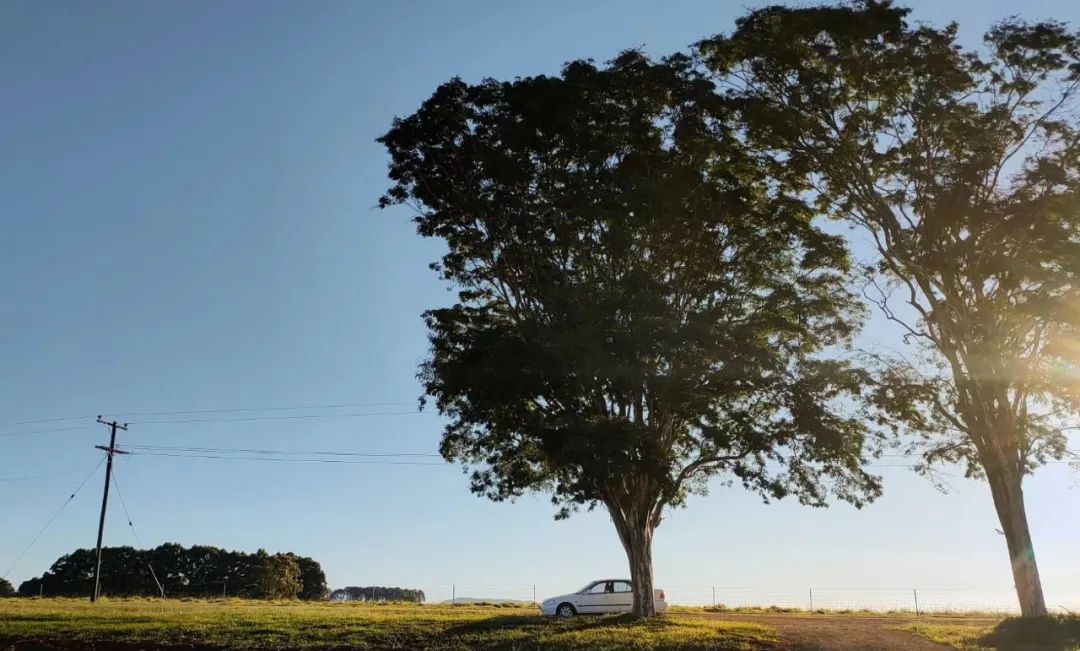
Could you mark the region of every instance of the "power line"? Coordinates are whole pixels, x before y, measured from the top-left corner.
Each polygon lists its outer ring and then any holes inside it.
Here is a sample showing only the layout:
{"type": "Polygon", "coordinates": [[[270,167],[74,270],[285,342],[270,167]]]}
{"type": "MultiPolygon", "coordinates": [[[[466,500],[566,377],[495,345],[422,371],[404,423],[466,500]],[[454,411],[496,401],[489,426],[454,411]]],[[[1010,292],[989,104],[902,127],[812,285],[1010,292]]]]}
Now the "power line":
{"type": "Polygon", "coordinates": [[[44,429],[16,432],[6,432],[0,433],[0,437],[8,437],[44,433],[96,429],[95,427],[87,425],[88,426],[61,427],[61,428],[44,429]]]}
{"type": "Polygon", "coordinates": [[[0,482],[10,482],[32,480],[69,475],[79,471],[77,470],[68,470],[66,471],[24,476],[0,478],[0,482]]]}
{"type": "MultiPolygon", "coordinates": [[[[419,461],[332,459],[302,458],[290,458],[259,456],[245,456],[221,454],[188,453],[182,449],[175,451],[168,451],[143,450],[129,453],[144,456],[218,460],[227,461],[231,460],[273,462],[318,463],[375,465],[447,466],[446,462],[423,462],[419,461]]],[[[916,464],[889,463],[881,464],[870,463],[861,466],[867,468],[915,468],[916,464]]],[[[306,452],[307,454],[333,454],[355,456],[375,456],[380,453],[324,453],[306,452]]],[[[305,452],[295,451],[256,451],[268,454],[301,454],[305,452]]],[[[385,453],[385,456],[423,456],[423,453],[385,453]]],[[[1068,463],[1063,461],[1047,463],[1068,463]]],[[[775,469],[781,469],[785,466],[781,465],[775,469]]],[[[429,454],[433,457],[441,455],[429,454]]]]}
{"type": "MultiPolygon", "coordinates": [[[[237,413],[243,411],[296,411],[306,409],[343,409],[359,407],[393,407],[405,405],[415,405],[416,401],[395,401],[379,403],[343,403],[332,405],[297,405],[266,407],[229,407],[217,409],[179,409],[168,411],[108,411],[109,415],[118,417],[143,416],[182,416],[188,413],[237,413]]],[[[81,416],[64,416],[56,418],[41,418],[33,420],[24,420],[0,424],[6,428],[18,425],[28,425],[79,420],[96,417],[95,413],[85,413],[81,416]]],[[[68,428],[53,430],[37,430],[30,432],[12,432],[0,433],[0,436],[23,434],[34,434],[48,432],[65,432],[68,428]]]]}
{"type": "Polygon", "coordinates": [[[328,409],[395,406],[415,404],[415,401],[397,401],[395,402],[376,402],[297,406],[282,406],[251,408],[232,408],[144,412],[119,412],[111,415],[117,416],[154,416],[196,414],[248,412],[328,409]]]}
{"type": "MultiPolygon", "coordinates": [[[[442,457],[439,453],[364,452],[321,451],[311,450],[276,450],[260,449],[175,446],[141,445],[128,445],[126,449],[145,450],[199,452],[234,453],[277,454],[281,455],[298,454],[305,454],[327,456],[391,457],[400,456],[435,457],[442,457]]],[[[919,453],[894,453],[878,455],[882,457],[900,457],[907,458],[923,456],[919,453]]],[[[885,464],[872,464],[876,465],[887,465],[885,464]]]]}
{"type": "MultiPolygon", "coordinates": [[[[291,451],[196,448],[171,448],[164,446],[125,446],[131,455],[197,459],[259,461],[270,462],[322,463],[376,465],[446,466],[445,462],[395,461],[336,459],[298,458],[236,455],[227,453],[234,452],[247,452],[259,454],[317,454],[341,456],[384,457],[411,456],[422,457],[442,457],[433,453],[374,453],[291,451]],[[223,454],[210,454],[216,452],[223,454]]],[[[912,468],[915,464],[865,464],[864,467],[897,467],[912,468]]],[[[776,468],[784,468],[782,464],[776,468]]]]}
{"type": "Polygon", "coordinates": [[[422,414],[417,410],[389,412],[373,412],[338,414],[314,414],[283,416],[260,416],[233,418],[220,418],[198,419],[143,421],[132,421],[128,424],[179,424],[202,423],[234,422],[251,421],[284,420],[327,418],[344,418],[378,416],[413,415],[422,414]]]}
{"type": "MultiPolygon", "coordinates": [[[[136,531],[124,498],[117,481],[115,470],[112,476],[113,485],[119,498],[130,529],[135,540],[140,549],[144,547],[136,531]]],[[[151,563],[147,559],[147,565],[150,571],[151,575],[157,586],[162,598],[165,597],[164,587],[159,580],[151,563]]]]}
{"type": "Polygon", "coordinates": [[[437,453],[399,452],[356,452],[334,451],[254,449],[236,448],[225,448],[137,445],[128,445],[125,449],[161,452],[181,452],[204,453],[280,455],[304,455],[327,456],[356,457],[442,457],[437,453]]]}
{"type": "Polygon", "coordinates": [[[272,462],[319,463],[377,465],[443,466],[448,465],[442,462],[400,461],[359,460],[347,459],[306,459],[254,456],[234,456],[199,454],[189,454],[158,452],[131,452],[141,456],[149,456],[196,459],[257,461],[272,462]]]}
{"type": "Polygon", "coordinates": [[[54,514],[46,523],[30,543],[19,555],[1,578],[6,578],[30,550],[76,496],[89,481],[105,461],[103,457],[93,469],[64,502],[54,514]]]}
{"type": "MultiPolygon", "coordinates": [[[[328,409],[398,406],[415,404],[415,401],[390,401],[386,402],[369,402],[316,405],[282,406],[243,408],[238,407],[226,408],[164,411],[121,412],[105,412],[112,416],[153,416],[223,413],[276,411],[328,409]]],[[[81,415],[18,421],[0,424],[4,427],[68,421],[95,418],[98,414],[81,415]]]]}
{"type": "Polygon", "coordinates": [[[18,422],[5,423],[4,426],[11,426],[57,422],[94,418],[96,416],[92,414],[91,415],[71,416],[62,417],[20,421],[18,422]]]}
{"type": "MultiPolygon", "coordinates": [[[[229,422],[262,421],[332,418],[351,418],[379,416],[418,415],[423,412],[416,410],[408,411],[386,412],[372,412],[337,414],[310,414],[283,416],[250,416],[235,418],[207,418],[160,420],[133,421],[129,424],[155,425],[160,424],[224,423],[229,422]]],[[[0,432],[0,437],[10,437],[37,434],[96,429],[94,426],[81,426],[67,427],[10,432],[0,432]]],[[[281,408],[285,409],[303,409],[301,408],[281,408]]]]}
{"type": "Polygon", "coordinates": [[[122,506],[127,522],[138,545],[142,548],[142,544],[134,527],[133,522],[126,504],[126,502],[121,491],[116,478],[116,472],[114,471],[112,478],[113,487],[116,491],[122,506]]]}
{"type": "MultiPolygon", "coordinates": [[[[928,453],[918,452],[911,453],[884,453],[876,456],[881,457],[902,457],[906,458],[917,457],[924,457],[928,453]]],[[[1075,450],[1071,449],[1066,449],[1065,452],[1075,454],[1080,453],[1080,449],[1075,450]]]]}

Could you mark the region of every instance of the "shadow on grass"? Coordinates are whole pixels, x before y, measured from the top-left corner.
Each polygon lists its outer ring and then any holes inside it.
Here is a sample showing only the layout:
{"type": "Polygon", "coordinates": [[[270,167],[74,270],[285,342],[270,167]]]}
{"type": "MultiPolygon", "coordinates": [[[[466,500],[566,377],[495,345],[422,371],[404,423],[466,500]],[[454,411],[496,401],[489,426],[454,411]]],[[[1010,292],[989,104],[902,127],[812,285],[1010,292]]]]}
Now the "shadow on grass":
{"type": "Polygon", "coordinates": [[[991,632],[979,640],[981,646],[1002,651],[1072,651],[1080,647],[1080,616],[1052,616],[1044,618],[1016,618],[1003,621],[991,632]]]}
{"type": "Polygon", "coordinates": [[[496,617],[457,625],[445,631],[446,648],[491,651],[542,649],[546,651],[624,651],[628,649],[675,651],[764,651],[784,648],[771,630],[751,625],[740,627],[719,623],[714,626],[702,620],[683,620],[660,617],[640,619],[630,615],[577,617],[566,619],[549,619],[519,615],[496,617]]]}
{"type": "Polygon", "coordinates": [[[223,651],[222,647],[196,644],[183,644],[161,645],[143,642],[99,641],[43,639],[12,639],[0,637],[0,649],[7,651],[86,651],[90,649],[97,651],[146,651],[150,649],[161,651],[223,651]]]}
{"type": "Polygon", "coordinates": [[[548,631],[579,631],[639,624],[657,628],[670,626],[671,622],[658,617],[643,621],[630,615],[584,616],[562,619],[549,618],[536,615],[502,615],[453,626],[446,631],[446,635],[466,635],[492,633],[507,630],[535,632],[548,631]]]}

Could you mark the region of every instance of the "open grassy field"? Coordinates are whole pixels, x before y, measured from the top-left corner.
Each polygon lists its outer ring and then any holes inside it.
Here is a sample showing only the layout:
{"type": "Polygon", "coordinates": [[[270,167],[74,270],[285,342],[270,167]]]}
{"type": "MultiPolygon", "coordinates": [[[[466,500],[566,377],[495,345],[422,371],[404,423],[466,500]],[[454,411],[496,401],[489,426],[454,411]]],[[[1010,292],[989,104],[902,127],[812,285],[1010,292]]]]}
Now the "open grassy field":
{"type": "Polygon", "coordinates": [[[638,623],[619,617],[582,617],[566,621],[541,618],[535,607],[475,605],[347,604],[229,600],[106,600],[94,605],[83,599],[0,599],[0,651],[43,651],[93,648],[99,651],[216,651],[242,648],[251,651],[401,649],[448,650],[452,649],[509,650],[546,649],[604,650],[631,649],[782,651],[806,649],[923,651],[953,649],[968,651],[1080,651],[1080,618],[1054,618],[1033,623],[982,615],[919,617],[905,613],[784,612],[780,609],[675,608],[665,618],[638,623]]]}
{"type": "Polygon", "coordinates": [[[590,649],[762,650],[779,648],[777,635],[769,626],[753,623],[729,622],[677,614],[648,622],[630,622],[620,617],[594,617],[555,621],[540,617],[536,608],[427,605],[382,605],[244,601],[104,600],[95,605],[81,599],[0,599],[0,649],[82,649],[92,644],[97,650],[171,649],[251,649],[256,650],[373,649],[590,649]]]}

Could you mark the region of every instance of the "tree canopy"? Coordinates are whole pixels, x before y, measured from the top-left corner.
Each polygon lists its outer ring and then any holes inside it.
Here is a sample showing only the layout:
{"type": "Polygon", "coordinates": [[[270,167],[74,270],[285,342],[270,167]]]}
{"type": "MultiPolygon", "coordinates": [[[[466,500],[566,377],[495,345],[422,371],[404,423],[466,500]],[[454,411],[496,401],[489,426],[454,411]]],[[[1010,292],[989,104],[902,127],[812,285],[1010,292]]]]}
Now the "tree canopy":
{"type": "MultiPolygon", "coordinates": [[[[162,588],[166,597],[206,597],[235,596],[263,599],[297,598],[315,600],[326,599],[326,576],[317,561],[292,554],[269,554],[263,550],[250,554],[205,546],[184,547],[173,542],[148,550],[138,550],[127,546],[102,548],[102,593],[113,596],[160,596],[162,588]]],[[[58,559],[44,575],[22,582],[18,591],[23,596],[86,596],[92,588],[97,554],[94,549],[79,549],[58,559]]]]}
{"type": "Polygon", "coordinates": [[[1075,111],[1080,79],[1080,39],[1061,23],[1005,20],[986,33],[983,49],[964,49],[957,43],[957,26],[907,25],[907,9],[871,0],[849,4],[796,8],[766,7],[741,18],[734,33],[705,40],[697,48],[738,117],[738,128],[748,143],[771,160],[770,175],[796,186],[823,212],[859,227],[869,235],[875,253],[865,292],[921,354],[882,358],[883,381],[876,397],[889,425],[914,436],[928,472],[939,462],[962,462],[969,476],[987,478],[1008,546],[1023,614],[1046,615],[1021,489],[1022,478],[1038,466],[1066,455],[1065,420],[1080,406],[1080,128],[1075,111]]]}
{"type": "Polygon", "coordinates": [[[386,602],[407,602],[424,603],[426,599],[425,593],[421,590],[396,587],[374,586],[349,586],[344,588],[332,590],[329,597],[331,601],[363,601],[386,602]]]}
{"type": "Polygon", "coordinates": [[[880,493],[879,481],[861,467],[872,438],[855,412],[867,377],[837,356],[860,325],[861,306],[845,283],[850,261],[842,238],[824,233],[786,178],[769,178],[766,161],[750,154],[729,127],[726,102],[687,56],[656,61],[629,51],[604,67],[583,60],[566,65],[561,75],[469,84],[455,79],[439,87],[415,114],[396,121],[381,141],[390,152],[392,185],[381,204],[411,206],[419,234],[444,240],[448,251],[433,267],[457,292],[457,303],[426,312],[432,351],[420,374],[426,392],[449,419],[441,445],[443,456],[471,468],[471,490],[501,502],[531,491],[548,492],[561,518],[580,508],[607,507],[629,558],[636,614],[652,614],[652,534],[667,506],[680,505],[711,476],[721,474],[770,500],[790,496],[819,507],[831,496],[860,506],[880,493]]]}
{"type": "Polygon", "coordinates": [[[0,598],[14,596],[16,593],[14,587],[8,580],[4,578],[0,578],[0,598]]]}

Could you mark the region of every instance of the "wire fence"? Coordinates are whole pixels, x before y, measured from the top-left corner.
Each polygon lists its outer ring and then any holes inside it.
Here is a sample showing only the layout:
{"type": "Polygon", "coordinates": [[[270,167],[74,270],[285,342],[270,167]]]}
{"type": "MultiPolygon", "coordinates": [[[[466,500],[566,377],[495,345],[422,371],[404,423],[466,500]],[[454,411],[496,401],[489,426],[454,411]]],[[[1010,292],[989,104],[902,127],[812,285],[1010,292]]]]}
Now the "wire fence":
{"type": "MultiPolygon", "coordinates": [[[[681,606],[809,610],[932,613],[955,612],[980,612],[1008,614],[1018,612],[1017,597],[1012,591],[902,588],[894,589],[766,588],[700,585],[667,585],[657,582],[657,588],[663,588],[669,604],[681,606]]],[[[427,603],[515,602],[520,603],[537,603],[553,596],[575,592],[582,587],[563,584],[454,584],[423,587],[427,603]]],[[[1080,613],[1080,590],[1070,593],[1046,593],[1047,606],[1051,611],[1080,613]]]]}

